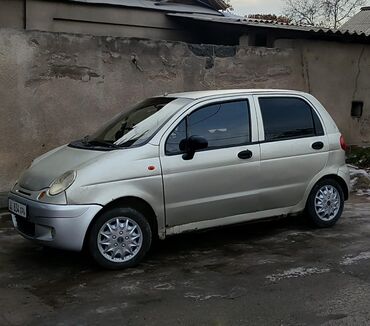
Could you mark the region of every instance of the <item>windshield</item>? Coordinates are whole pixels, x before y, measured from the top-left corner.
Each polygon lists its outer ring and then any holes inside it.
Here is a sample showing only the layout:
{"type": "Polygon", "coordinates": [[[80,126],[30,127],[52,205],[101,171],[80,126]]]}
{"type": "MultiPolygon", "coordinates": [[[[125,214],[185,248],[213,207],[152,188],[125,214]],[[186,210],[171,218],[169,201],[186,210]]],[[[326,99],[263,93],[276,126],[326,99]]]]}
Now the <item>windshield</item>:
{"type": "Polygon", "coordinates": [[[94,146],[107,147],[112,149],[117,148],[136,146],[142,145],[150,139],[166,121],[172,117],[179,109],[190,102],[192,100],[181,98],[177,98],[157,97],[148,99],[140,103],[130,110],[117,116],[96,132],[90,136],[85,137],[82,143],[87,146],[94,146]]]}

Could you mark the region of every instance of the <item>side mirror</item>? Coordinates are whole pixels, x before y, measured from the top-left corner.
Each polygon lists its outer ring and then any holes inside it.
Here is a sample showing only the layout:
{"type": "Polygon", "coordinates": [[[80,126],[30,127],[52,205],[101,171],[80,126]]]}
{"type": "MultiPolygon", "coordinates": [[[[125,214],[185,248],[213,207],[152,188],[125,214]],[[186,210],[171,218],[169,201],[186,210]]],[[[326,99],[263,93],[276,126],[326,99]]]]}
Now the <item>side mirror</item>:
{"type": "Polygon", "coordinates": [[[183,159],[186,160],[192,160],[196,151],[204,149],[208,147],[208,141],[204,137],[198,136],[192,136],[186,140],[183,140],[180,144],[180,148],[181,148],[187,152],[183,155],[183,159]]]}

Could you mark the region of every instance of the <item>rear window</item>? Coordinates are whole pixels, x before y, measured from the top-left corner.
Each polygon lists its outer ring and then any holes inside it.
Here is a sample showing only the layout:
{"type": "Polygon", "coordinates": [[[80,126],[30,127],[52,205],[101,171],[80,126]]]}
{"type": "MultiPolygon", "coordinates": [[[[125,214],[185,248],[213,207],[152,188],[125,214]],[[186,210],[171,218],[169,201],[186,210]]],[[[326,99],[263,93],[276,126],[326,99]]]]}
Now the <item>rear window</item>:
{"type": "Polygon", "coordinates": [[[307,102],[301,99],[292,97],[261,97],[259,100],[264,126],[265,136],[265,141],[273,141],[307,137],[311,137],[324,134],[320,120],[307,102]]]}

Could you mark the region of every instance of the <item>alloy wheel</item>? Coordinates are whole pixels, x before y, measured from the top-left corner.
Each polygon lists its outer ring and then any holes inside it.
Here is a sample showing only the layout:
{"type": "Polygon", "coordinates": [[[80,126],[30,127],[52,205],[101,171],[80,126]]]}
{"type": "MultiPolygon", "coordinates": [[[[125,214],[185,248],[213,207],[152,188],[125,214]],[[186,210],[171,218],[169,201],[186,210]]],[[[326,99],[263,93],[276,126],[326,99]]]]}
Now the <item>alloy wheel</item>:
{"type": "Polygon", "coordinates": [[[338,190],[334,186],[330,185],[325,185],[319,189],[315,197],[315,209],[316,213],[321,220],[326,221],[330,221],[335,219],[340,209],[341,203],[341,199],[338,190]]]}
{"type": "Polygon", "coordinates": [[[143,235],[140,226],[133,220],[127,217],[117,217],[109,220],[100,228],[97,241],[99,251],[109,261],[117,263],[127,262],[136,256],[140,250],[143,242],[143,235]]]}

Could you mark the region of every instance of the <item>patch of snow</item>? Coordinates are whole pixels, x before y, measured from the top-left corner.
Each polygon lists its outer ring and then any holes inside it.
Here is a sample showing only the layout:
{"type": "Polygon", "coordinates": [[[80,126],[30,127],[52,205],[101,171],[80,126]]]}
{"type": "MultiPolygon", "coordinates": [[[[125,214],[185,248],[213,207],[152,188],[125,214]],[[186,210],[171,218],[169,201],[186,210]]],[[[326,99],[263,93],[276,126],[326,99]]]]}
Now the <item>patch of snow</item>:
{"type": "Polygon", "coordinates": [[[172,284],[168,283],[164,283],[162,284],[158,284],[153,287],[157,290],[173,290],[175,288],[172,284]]]}
{"type": "Polygon", "coordinates": [[[187,298],[193,299],[197,301],[206,301],[212,299],[226,299],[231,300],[244,296],[248,293],[247,289],[246,289],[242,287],[233,287],[229,293],[219,294],[198,294],[191,292],[185,293],[184,297],[187,298]]]}
{"type": "Polygon", "coordinates": [[[113,313],[119,310],[124,309],[128,307],[128,305],[125,301],[118,306],[104,306],[98,307],[95,311],[97,312],[95,313],[102,314],[113,313]]]}
{"type": "Polygon", "coordinates": [[[369,173],[366,170],[362,169],[359,168],[353,165],[347,164],[347,166],[348,166],[351,178],[353,177],[360,176],[370,177],[369,173]]]}
{"type": "Polygon", "coordinates": [[[261,259],[263,260],[258,260],[257,263],[257,265],[261,265],[270,264],[276,263],[276,259],[275,261],[271,259],[261,259]]]}
{"type": "Polygon", "coordinates": [[[359,189],[358,191],[357,189],[356,195],[361,196],[370,196],[370,189],[366,189],[366,190],[359,189]]]}
{"type": "Polygon", "coordinates": [[[96,309],[96,311],[98,314],[102,314],[107,313],[114,312],[119,309],[117,308],[119,307],[100,307],[96,309]]]}
{"type": "Polygon", "coordinates": [[[350,256],[345,257],[340,264],[342,265],[346,265],[346,266],[354,264],[362,260],[366,260],[370,259],[370,252],[363,252],[358,255],[353,257],[348,257],[350,256]]]}
{"type": "Polygon", "coordinates": [[[120,273],[115,276],[117,278],[121,278],[129,276],[133,276],[137,274],[141,274],[145,272],[144,270],[140,269],[133,269],[135,270],[131,270],[120,273]]]}
{"type": "Polygon", "coordinates": [[[350,183],[352,189],[355,185],[356,185],[358,181],[358,177],[354,177],[353,179],[351,176],[350,183]]]}
{"type": "Polygon", "coordinates": [[[273,282],[279,281],[283,279],[296,278],[303,277],[315,274],[320,274],[325,273],[331,271],[328,269],[322,269],[314,267],[308,267],[310,268],[302,267],[296,267],[298,268],[293,268],[285,271],[281,273],[273,274],[266,277],[269,280],[273,282]]]}
{"type": "Polygon", "coordinates": [[[215,294],[205,295],[191,293],[187,293],[183,296],[186,298],[189,298],[201,301],[204,301],[215,298],[223,298],[224,296],[219,294],[215,294]]]}
{"type": "Polygon", "coordinates": [[[351,180],[350,181],[351,187],[351,191],[355,193],[360,196],[370,196],[370,186],[368,189],[367,187],[370,183],[370,172],[364,169],[361,169],[353,165],[348,165],[351,180]]]}
{"type": "Polygon", "coordinates": [[[139,282],[137,282],[134,284],[120,286],[122,287],[120,289],[130,294],[138,292],[139,288],[138,287],[139,282]]]}

